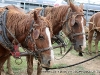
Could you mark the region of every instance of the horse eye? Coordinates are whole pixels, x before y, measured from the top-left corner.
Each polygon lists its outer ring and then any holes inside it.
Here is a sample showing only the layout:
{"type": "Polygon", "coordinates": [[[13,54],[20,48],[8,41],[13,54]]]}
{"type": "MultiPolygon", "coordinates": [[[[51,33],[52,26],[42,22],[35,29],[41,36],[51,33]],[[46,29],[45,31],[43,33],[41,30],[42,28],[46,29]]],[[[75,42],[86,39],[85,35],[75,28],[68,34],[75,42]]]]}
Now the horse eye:
{"type": "Polygon", "coordinates": [[[42,40],[44,39],[43,35],[39,35],[39,39],[42,40]]]}
{"type": "Polygon", "coordinates": [[[78,26],[78,22],[74,22],[76,23],[72,26],[74,27],[77,27],[78,26]]]}

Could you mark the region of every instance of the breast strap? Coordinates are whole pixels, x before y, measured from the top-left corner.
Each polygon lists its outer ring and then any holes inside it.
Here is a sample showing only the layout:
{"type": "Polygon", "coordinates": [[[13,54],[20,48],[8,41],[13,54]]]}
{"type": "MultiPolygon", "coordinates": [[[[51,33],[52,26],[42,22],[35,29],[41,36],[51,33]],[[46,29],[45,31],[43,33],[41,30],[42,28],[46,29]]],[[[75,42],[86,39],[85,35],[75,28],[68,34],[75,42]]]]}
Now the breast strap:
{"type": "Polygon", "coordinates": [[[0,44],[5,48],[11,51],[14,51],[14,49],[13,45],[10,41],[7,36],[6,23],[6,18],[8,11],[7,9],[1,13],[0,16],[0,44]]]}

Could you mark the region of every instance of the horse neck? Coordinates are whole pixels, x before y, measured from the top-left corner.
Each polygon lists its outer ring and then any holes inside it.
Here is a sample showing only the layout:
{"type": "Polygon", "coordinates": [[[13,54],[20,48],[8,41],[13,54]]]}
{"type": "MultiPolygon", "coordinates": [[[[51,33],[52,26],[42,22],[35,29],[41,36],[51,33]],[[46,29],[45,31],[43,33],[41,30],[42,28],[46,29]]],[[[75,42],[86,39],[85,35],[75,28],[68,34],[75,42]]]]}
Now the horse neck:
{"type": "MultiPolygon", "coordinates": [[[[19,13],[18,15],[18,13],[16,14],[12,13],[14,14],[8,13],[7,18],[7,22],[6,26],[7,24],[7,29],[11,31],[10,32],[14,35],[15,35],[16,38],[20,43],[24,41],[27,35],[30,28],[30,26],[32,23],[32,18],[28,15],[23,14],[19,13]]],[[[13,41],[13,38],[12,37],[9,33],[7,34],[9,39],[12,41],[13,41]]]]}
{"type": "Polygon", "coordinates": [[[53,26],[52,25],[53,29],[53,34],[58,34],[62,29],[62,21],[64,21],[68,10],[69,6],[60,6],[58,7],[50,7],[45,9],[45,15],[50,22],[51,20],[51,22],[53,26]]]}

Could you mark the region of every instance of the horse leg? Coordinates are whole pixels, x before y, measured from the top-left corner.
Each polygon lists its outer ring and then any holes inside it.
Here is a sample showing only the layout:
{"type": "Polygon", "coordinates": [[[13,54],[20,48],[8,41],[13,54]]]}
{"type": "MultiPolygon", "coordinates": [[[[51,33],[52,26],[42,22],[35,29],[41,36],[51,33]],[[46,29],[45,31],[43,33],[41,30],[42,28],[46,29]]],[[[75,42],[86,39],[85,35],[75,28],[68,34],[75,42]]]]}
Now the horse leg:
{"type": "Polygon", "coordinates": [[[7,59],[7,66],[8,70],[7,73],[11,75],[14,75],[13,70],[12,71],[10,60],[11,60],[10,57],[7,59]]]}
{"type": "Polygon", "coordinates": [[[39,62],[38,61],[37,70],[37,75],[41,75],[42,69],[42,68],[39,62]]]}
{"type": "Polygon", "coordinates": [[[5,75],[4,68],[2,65],[1,71],[1,75],[5,75]]]}
{"type": "Polygon", "coordinates": [[[33,56],[29,55],[28,57],[27,55],[27,71],[28,75],[32,75],[33,71],[33,56]]]}
{"type": "Polygon", "coordinates": [[[4,71],[3,66],[5,62],[9,56],[3,56],[5,57],[1,57],[0,60],[0,75],[5,75],[4,71]]]}
{"type": "Polygon", "coordinates": [[[91,55],[91,49],[92,39],[94,31],[95,30],[91,30],[88,35],[88,50],[91,55]]]}
{"type": "Polygon", "coordinates": [[[95,46],[96,54],[98,54],[98,43],[100,39],[100,34],[99,36],[100,33],[98,31],[97,34],[95,41],[95,46]]]}

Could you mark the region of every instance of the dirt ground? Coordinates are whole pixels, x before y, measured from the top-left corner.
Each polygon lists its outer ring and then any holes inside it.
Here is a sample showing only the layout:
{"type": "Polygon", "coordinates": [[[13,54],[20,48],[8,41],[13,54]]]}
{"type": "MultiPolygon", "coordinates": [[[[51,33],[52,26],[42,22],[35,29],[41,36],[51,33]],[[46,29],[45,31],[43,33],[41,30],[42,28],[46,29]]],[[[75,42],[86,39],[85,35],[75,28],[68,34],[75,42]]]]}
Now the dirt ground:
{"type": "MultiPolygon", "coordinates": [[[[81,64],[80,65],[67,68],[54,70],[50,70],[49,72],[44,72],[43,70],[42,75],[100,75],[100,57],[97,58],[92,60],[85,63],[81,64]],[[77,68],[78,67],[80,68],[77,68]]],[[[56,63],[63,63],[64,65],[64,63],[68,65],[78,63],[76,62],[80,62],[84,60],[88,59],[88,58],[86,58],[78,56],[73,55],[70,53],[67,54],[69,55],[65,55],[67,56],[62,59],[60,60],[62,61],[57,60],[59,61],[56,61],[56,63]]],[[[89,56],[89,58],[92,57],[93,56],[89,56]]]]}
{"type": "MultiPolygon", "coordinates": [[[[40,75],[100,75],[100,57],[97,58],[92,60],[79,65],[67,68],[52,70],[47,71],[44,69],[42,70],[42,74],[40,75]]],[[[68,53],[63,59],[59,60],[55,60],[55,64],[65,64],[63,65],[67,64],[66,65],[74,64],[78,62],[80,62],[87,59],[89,58],[93,56],[88,56],[88,58],[87,57],[86,53],[84,56],[85,57],[81,57],[77,55],[73,55],[72,53],[68,53]]],[[[27,71],[23,71],[25,72],[21,72],[20,75],[27,75],[27,71]]],[[[36,75],[36,69],[33,74],[34,75],[36,75]]],[[[36,63],[35,61],[34,63],[36,63]]],[[[15,75],[17,75],[16,73],[15,75]]]]}
{"type": "MultiPolygon", "coordinates": [[[[43,69],[42,71],[42,75],[100,75],[100,57],[97,58],[92,60],[79,65],[67,68],[60,69],[52,70],[47,71],[43,69]]],[[[63,59],[59,60],[55,60],[55,64],[66,64],[67,65],[74,64],[78,62],[80,62],[89,58],[93,56],[88,56],[88,58],[84,57],[81,57],[77,55],[77,56],[70,53],[68,53],[63,59]]],[[[33,75],[36,75],[36,71],[34,71],[33,75]]],[[[23,74],[23,73],[20,75],[25,75],[27,74],[23,74]]]]}

